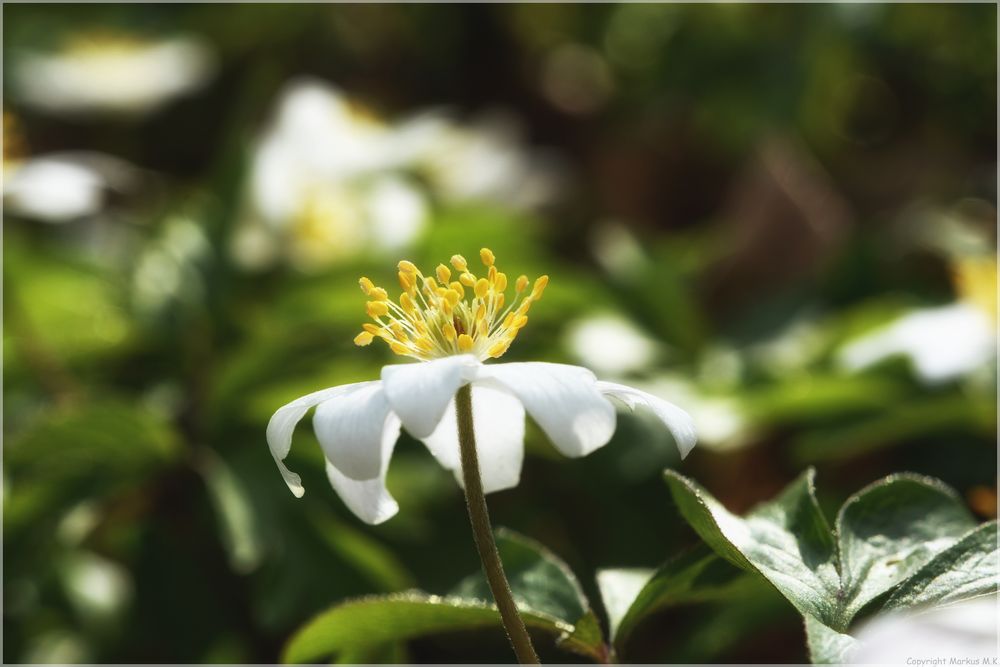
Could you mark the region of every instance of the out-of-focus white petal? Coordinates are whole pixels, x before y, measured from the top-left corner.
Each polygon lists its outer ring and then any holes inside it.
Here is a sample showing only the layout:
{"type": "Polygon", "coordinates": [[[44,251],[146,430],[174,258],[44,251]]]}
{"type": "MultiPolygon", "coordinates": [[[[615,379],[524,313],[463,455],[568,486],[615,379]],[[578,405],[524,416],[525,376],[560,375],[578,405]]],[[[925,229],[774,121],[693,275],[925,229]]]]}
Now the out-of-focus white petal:
{"type": "Polygon", "coordinates": [[[571,327],[568,334],[568,343],[571,350],[582,363],[600,373],[623,374],[648,367],[656,355],[657,350],[655,342],[625,318],[614,315],[605,314],[585,318],[577,321],[571,327]]]}
{"type": "Polygon", "coordinates": [[[841,350],[839,361],[848,370],[864,369],[892,356],[901,355],[909,358],[919,379],[926,384],[939,384],[971,373],[990,363],[996,352],[996,335],[989,317],[979,309],[967,303],[957,303],[945,306],[917,310],[884,327],[853,341],[841,350]]]}
{"type": "Polygon", "coordinates": [[[359,481],[347,477],[327,460],[326,467],[327,476],[332,486],[348,508],[364,522],[374,525],[386,521],[398,512],[398,504],[388,491],[385,484],[387,470],[394,447],[400,433],[400,421],[396,416],[390,413],[381,425],[381,439],[379,447],[381,464],[378,476],[374,479],[359,481]]]}
{"type": "Polygon", "coordinates": [[[304,494],[300,476],[287,468],[283,462],[290,450],[292,435],[296,425],[310,408],[324,401],[365,385],[374,384],[373,382],[363,382],[329,388],[305,395],[279,408],[270,419],[266,432],[266,436],[271,453],[288,487],[297,498],[304,494]]]}
{"type": "Polygon", "coordinates": [[[215,69],[214,55],[202,41],[192,38],[177,38],[158,42],[143,43],[127,40],[102,43],[97,39],[80,49],[69,48],[52,54],[25,54],[15,63],[14,76],[16,93],[29,105],[57,113],[83,113],[104,112],[137,114],[151,111],[171,99],[196,89],[206,82],[215,69]]]}
{"type": "Polygon", "coordinates": [[[367,197],[367,213],[372,226],[371,233],[376,244],[383,249],[388,250],[406,246],[412,241],[423,227],[427,214],[427,204],[421,193],[412,185],[402,178],[386,176],[378,179],[371,185],[367,197]]]}
{"type": "Polygon", "coordinates": [[[389,406],[380,382],[370,382],[355,386],[353,390],[339,394],[322,402],[317,406],[313,421],[314,430],[328,460],[348,478],[361,481],[374,479],[379,475],[382,463],[380,443],[384,424],[389,413],[389,406]]]}
{"type": "MultiPolygon", "coordinates": [[[[473,422],[480,470],[485,494],[514,487],[519,482],[523,456],[524,424],[524,409],[518,399],[506,390],[474,382],[472,386],[473,422]]],[[[441,465],[454,472],[459,484],[463,484],[454,400],[451,401],[435,431],[422,440],[441,465]]]]}
{"type": "Polygon", "coordinates": [[[458,388],[474,379],[479,362],[472,355],[457,355],[418,363],[386,366],[382,369],[381,378],[389,404],[408,432],[416,438],[425,438],[434,431],[458,388]]]}
{"type": "Polygon", "coordinates": [[[696,444],[697,438],[692,418],[687,412],[677,406],[649,393],[624,385],[602,381],[597,381],[596,385],[599,391],[621,401],[633,411],[637,405],[643,405],[651,409],[670,431],[674,438],[682,458],[686,456],[696,444]]]}
{"type": "Polygon", "coordinates": [[[917,660],[948,656],[953,664],[993,664],[992,659],[998,656],[998,605],[996,596],[987,596],[951,605],[931,609],[889,613],[876,616],[862,624],[856,631],[857,644],[848,657],[851,664],[920,664],[917,660]]]}
{"type": "Polygon", "coordinates": [[[479,379],[494,379],[515,394],[557,448],[567,456],[576,457],[584,456],[606,444],[613,434],[617,416],[613,407],[597,388],[595,375],[585,368],[569,365],[540,362],[519,362],[515,363],[484,365],[479,369],[479,379]]]}

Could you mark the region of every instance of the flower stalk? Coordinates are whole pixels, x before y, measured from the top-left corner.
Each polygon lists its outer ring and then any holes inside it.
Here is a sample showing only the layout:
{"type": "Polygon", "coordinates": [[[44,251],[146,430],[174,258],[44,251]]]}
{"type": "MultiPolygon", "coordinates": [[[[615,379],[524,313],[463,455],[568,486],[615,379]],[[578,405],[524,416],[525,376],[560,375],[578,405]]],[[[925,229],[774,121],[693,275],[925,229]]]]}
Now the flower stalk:
{"type": "Polygon", "coordinates": [[[467,384],[459,389],[455,396],[455,403],[465,494],[474,539],[488,583],[498,608],[505,630],[520,664],[540,664],[523,620],[518,611],[500,559],[490,521],[483,488],[476,447],[473,420],[471,386],[467,384]]]}

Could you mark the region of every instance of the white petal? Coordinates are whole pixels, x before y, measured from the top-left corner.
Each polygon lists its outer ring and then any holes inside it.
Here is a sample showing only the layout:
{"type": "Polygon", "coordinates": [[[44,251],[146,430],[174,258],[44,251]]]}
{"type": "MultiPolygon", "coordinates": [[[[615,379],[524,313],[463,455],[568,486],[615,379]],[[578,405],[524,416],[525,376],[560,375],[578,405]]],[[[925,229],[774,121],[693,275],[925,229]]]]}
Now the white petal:
{"type": "MultiPolygon", "coordinates": [[[[472,387],[473,421],[481,476],[485,494],[514,487],[519,482],[523,456],[524,424],[524,409],[515,396],[505,390],[476,383],[472,387]]],[[[424,443],[442,466],[453,471],[459,484],[463,484],[454,400],[452,400],[438,426],[430,436],[423,438],[424,443]]]]}
{"type": "Polygon", "coordinates": [[[479,379],[493,378],[513,392],[559,450],[567,456],[575,457],[584,456],[601,447],[609,441],[615,429],[616,415],[614,408],[596,388],[596,378],[589,370],[577,366],[539,362],[484,365],[479,370],[479,379]]]}
{"type": "Polygon", "coordinates": [[[390,458],[400,432],[400,423],[398,418],[390,413],[380,425],[382,433],[379,449],[381,462],[379,474],[376,478],[362,481],[353,480],[344,475],[328,461],[326,465],[327,476],[332,486],[348,508],[364,522],[374,525],[386,521],[398,512],[398,504],[385,487],[385,480],[390,458]]]}
{"type": "Polygon", "coordinates": [[[354,480],[368,480],[378,477],[381,467],[381,449],[379,445],[389,408],[381,382],[374,381],[355,385],[353,390],[333,397],[319,404],[313,419],[314,430],[327,458],[341,473],[354,480]]]}
{"type": "Polygon", "coordinates": [[[382,369],[381,378],[388,401],[393,411],[401,420],[407,431],[416,438],[425,438],[433,432],[458,388],[474,378],[478,362],[472,355],[458,355],[418,363],[387,366],[382,369]]]}
{"type": "Polygon", "coordinates": [[[283,406],[276,411],[269,422],[266,432],[266,436],[271,453],[288,487],[297,498],[304,494],[300,476],[287,468],[283,462],[290,450],[292,435],[296,425],[310,408],[324,401],[369,383],[356,383],[329,388],[305,395],[283,406]]]}
{"type": "Polygon", "coordinates": [[[599,380],[596,384],[599,391],[621,401],[633,411],[637,405],[644,405],[653,411],[656,416],[662,421],[672,434],[682,458],[686,456],[696,444],[697,438],[692,418],[688,413],[679,407],[658,397],[631,387],[599,380]]]}

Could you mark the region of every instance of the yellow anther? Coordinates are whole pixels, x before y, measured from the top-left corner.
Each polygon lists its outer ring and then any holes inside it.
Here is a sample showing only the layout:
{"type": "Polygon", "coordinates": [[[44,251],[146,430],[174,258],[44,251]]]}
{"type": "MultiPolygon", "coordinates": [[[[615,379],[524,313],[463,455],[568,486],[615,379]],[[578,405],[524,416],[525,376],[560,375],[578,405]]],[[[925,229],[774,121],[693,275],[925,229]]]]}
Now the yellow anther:
{"type": "Polygon", "coordinates": [[[515,282],[516,292],[505,309],[508,276],[495,266],[495,257],[489,249],[483,248],[479,255],[487,269],[485,278],[479,278],[469,271],[464,257],[455,254],[449,261],[454,270],[441,263],[427,277],[410,261],[399,261],[397,275],[402,291],[394,304],[387,293],[366,277],[359,279],[359,285],[368,298],[365,309],[376,322],[365,324],[353,340],[357,345],[368,345],[376,338],[382,338],[395,353],[425,361],[459,353],[472,353],[482,360],[503,355],[528,321],[527,314],[532,304],[540,297],[548,282],[548,276],[541,276],[529,290],[529,278],[520,275],[515,282]]]}
{"type": "Polygon", "coordinates": [[[414,312],[416,308],[413,300],[408,293],[404,292],[405,293],[400,294],[399,301],[400,306],[405,312],[410,313],[414,312]]]}
{"type": "Polygon", "coordinates": [[[375,318],[386,316],[388,313],[388,307],[385,302],[375,301],[368,301],[366,305],[367,312],[370,317],[375,318]]]}
{"type": "Polygon", "coordinates": [[[493,358],[497,358],[501,356],[506,352],[510,345],[510,341],[501,341],[491,346],[487,351],[487,355],[493,358]]]}

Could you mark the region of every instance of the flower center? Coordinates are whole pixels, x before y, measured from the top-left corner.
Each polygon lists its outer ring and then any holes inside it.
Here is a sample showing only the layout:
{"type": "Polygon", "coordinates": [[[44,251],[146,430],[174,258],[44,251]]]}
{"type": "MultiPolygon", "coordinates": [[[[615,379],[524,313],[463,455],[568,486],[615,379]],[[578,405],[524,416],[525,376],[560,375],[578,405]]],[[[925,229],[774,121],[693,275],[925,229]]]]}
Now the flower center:
{"type": "Polygon", "coordinates": [[[475,354],[480,360],[502,357],[528,320],[527,313],[532,303],[540,299],[548,281],[548,275],[539,276],[528,293],[529,279],[523,275],[514,282],[514,295],[510,302],[506,301],[507,275],[496,270],[494,253],[485,247],[479,253],[488,275],[481,278],[470,272],[465,257],[453,255],[450,262],[456,273],[454,281],[452,271],[442,263],[437,266],[434,277],[425,277],[412,262],[404,260],[398,263],[398,277],[402,291],[396,303],[389,299],[387,291],[374,285],[370,279],[362,277],[359,282],[362,290],[371,300],[366,303],[368,315],[376,322],[363,324],[364,331],[355,337],[354,342],[360,346],[368,345],[377,337],[383,339],[396,354],[427,360],[458,354],[475,354]]]}

